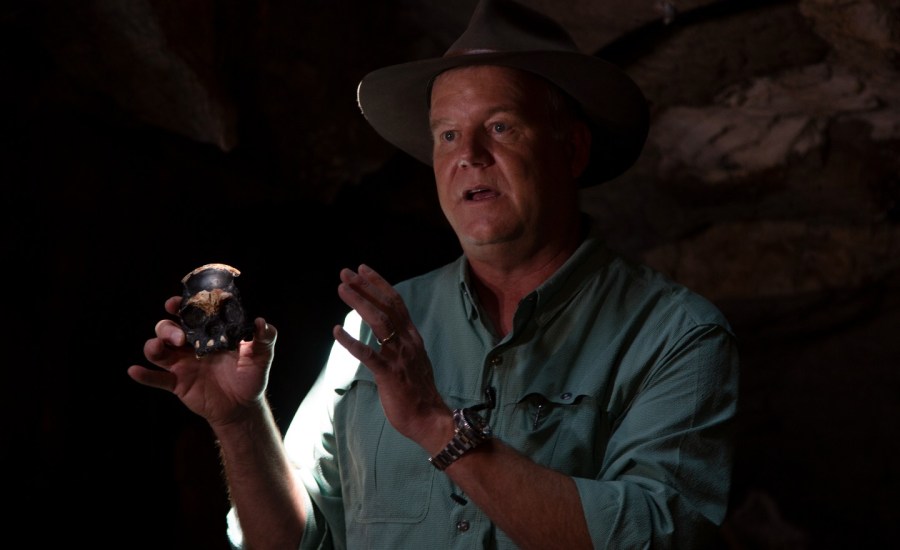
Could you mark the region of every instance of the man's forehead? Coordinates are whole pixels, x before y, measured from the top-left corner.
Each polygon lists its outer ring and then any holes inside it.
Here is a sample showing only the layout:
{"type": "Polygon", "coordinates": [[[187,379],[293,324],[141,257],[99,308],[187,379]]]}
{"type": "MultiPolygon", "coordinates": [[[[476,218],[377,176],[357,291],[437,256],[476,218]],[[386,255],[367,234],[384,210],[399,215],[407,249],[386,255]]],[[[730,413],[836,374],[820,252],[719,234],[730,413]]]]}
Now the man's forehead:
{"type": "Polygon", "coordinates": [[[434,79],[432,88],[440,82],[455,77],[463,77],[471,75],[476,78],[481,78],[488,74],[495,78],[504,78],[525,83],[534,82],[546,82],[544,79],[535,74],[525,70],[514,67],[494,64],[469,64],[455,67],[448,69],[437,75],[434,79]]]}
{"type": "Polygon", "coordinates": [[[430,90],[429,103],[434,102],[436,98],[449,89],[454,94],[474,96],[492,94],[509,99],[503,102],[511,108],[542,96],[534,95],[546,91],[552,85],[544,79],[521,69],[495,65],[474,65],[454,68],[444,72],[436,77],[430,90]]]}

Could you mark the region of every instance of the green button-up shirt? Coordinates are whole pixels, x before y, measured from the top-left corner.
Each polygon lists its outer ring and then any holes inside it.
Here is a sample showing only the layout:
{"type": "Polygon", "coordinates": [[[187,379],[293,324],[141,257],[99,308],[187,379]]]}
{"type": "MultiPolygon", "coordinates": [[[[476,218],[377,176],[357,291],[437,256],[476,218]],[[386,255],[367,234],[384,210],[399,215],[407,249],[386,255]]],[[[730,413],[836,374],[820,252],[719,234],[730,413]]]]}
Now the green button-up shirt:
{"type": "MultiPolygon", "coordinates": [[[[589,237],[558,272],[520,302],[512,331],[499,342],[483,315],[469,283],[465,258],[396,285],[427,347],[438,389],[451,409],[483,403],[485,387],[495,387],[497,407],[484,413],[496,437],[538,462],[574,478],[595,548],[702,547],[702,541],[725,517],[732,461],[731,428],[736,410],[738,375],[734,337],[720,312],[703,298],[646,267],[633,265],[610,253],[597,236],[589,237]]],[[[302,548],[463,549],[517,547],[449,478],[429,464],[427,452],[395,431],[384,416],[372,373],[336,343],[327,363],[284,436],[287,450],[308,493],[308,521],[302,548]]],[[[345,330],[374,345],[373,334],[354,311],[346,317],[345,330]]],[[[239,528],[232,513],[230,531],[236,545],[240,540],[239,528]]]]}

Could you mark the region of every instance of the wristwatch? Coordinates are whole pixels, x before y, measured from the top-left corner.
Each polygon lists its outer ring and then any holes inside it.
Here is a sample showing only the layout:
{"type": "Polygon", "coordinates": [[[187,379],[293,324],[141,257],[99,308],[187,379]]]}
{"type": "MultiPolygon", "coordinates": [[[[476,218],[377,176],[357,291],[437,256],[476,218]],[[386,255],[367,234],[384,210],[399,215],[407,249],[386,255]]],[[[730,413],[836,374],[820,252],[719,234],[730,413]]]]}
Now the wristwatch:
{"type": "Polygon", "coordinates": [[[429,462],[441,471],[457,460],[466,453],[492,437],[492,432],[490,427],[478,413],[471,409],[456,409],[452,412],[455,425],[455,434],[445,448],[435,456],[429,458],[429,462]]]}

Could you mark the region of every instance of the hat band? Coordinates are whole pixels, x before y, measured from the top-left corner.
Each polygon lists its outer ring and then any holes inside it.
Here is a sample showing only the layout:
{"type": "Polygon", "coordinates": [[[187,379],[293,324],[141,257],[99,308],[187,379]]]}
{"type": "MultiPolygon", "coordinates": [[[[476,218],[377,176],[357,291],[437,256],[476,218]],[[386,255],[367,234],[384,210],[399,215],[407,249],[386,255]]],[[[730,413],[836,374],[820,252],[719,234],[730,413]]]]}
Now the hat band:
{"type": "Polygon", "coordinates": [[[467,55],[475,55],[492,53],[496,53],[501,50],[485,49],[462,49],[460,50],[447,51],[444,55],[445,58],[462,56],[467,55]]]}

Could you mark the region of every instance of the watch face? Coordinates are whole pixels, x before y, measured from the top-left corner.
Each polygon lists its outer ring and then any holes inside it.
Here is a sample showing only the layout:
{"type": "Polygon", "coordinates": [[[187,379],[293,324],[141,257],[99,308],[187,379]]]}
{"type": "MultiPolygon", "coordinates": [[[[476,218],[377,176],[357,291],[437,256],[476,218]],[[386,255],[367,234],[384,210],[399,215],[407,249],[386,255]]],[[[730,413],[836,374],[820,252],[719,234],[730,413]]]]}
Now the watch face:
{"type": "Polygon", "coordinates": [[[463,415],[466,421],[475,431],[480,433],[484,437],[489,437],[492,431],[481,415],[476,412],[467,409],[463,409],[463,415]]]}

